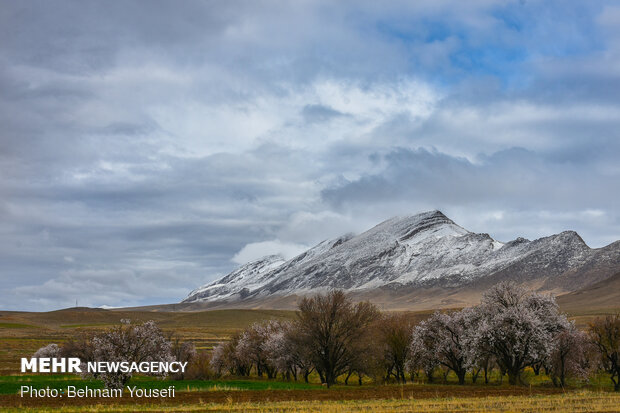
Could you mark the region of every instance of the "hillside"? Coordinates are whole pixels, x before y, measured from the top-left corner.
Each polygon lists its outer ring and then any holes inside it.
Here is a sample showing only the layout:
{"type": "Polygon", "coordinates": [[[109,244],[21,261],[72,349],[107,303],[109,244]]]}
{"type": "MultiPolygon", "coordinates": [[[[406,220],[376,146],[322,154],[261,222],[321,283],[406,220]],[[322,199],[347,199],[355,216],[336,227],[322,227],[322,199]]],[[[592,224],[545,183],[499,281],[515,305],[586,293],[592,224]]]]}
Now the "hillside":
{"type": "Polygon", "coordinates": [[[557,302],[564,311],[571,312],[578,312],[582,311],[597,312],[608,310],[611,312],[617,311],[620,306],[620,272],[619,272],[608,278],[573,292],[562,295],[557,298],[557,302]]]}

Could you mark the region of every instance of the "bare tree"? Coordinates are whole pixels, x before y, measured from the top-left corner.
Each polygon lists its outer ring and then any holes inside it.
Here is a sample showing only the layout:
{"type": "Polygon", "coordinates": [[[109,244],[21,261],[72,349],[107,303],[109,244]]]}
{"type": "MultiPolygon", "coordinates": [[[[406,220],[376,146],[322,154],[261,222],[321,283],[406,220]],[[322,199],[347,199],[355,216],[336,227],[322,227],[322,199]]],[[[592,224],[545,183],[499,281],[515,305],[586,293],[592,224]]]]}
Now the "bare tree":
{"type": "Polygon", "coordinates": [[[604,319],[599,318],[590,324],[588,331],[590,339],[597,351],[601,368],[611,375],[611,381],[613,382],[615,391],[620,391],[620,314],[606,316],[604,319]]]}
{"type": "Polygon", "coordinates": [[[83,371],[86,370],[86,364],[95,360],[95,349],[92,342],[93,337],[92,333],[83,333],[71,338],[62,345],[60,349],[60,357],[75,357],[80,359],[81,363],[80,367],[83,371]]]}
{"type": "Polygon", "coordinates": [[[211,357],[210,353],[205,350],[202,350],[197,352],[195,356],[191,360],[187,366],[187,370],[184,376],[185,379],[194,380],[207,380],[212,379],[219,376],[219,374],[213,371],[211,367],[211,357]]]}
{"type": "MultiPolygon", "coordinates": [[[[195,358],[197,354],[195,346],[192,342],[187,341],[183,341],[177,336],[175,337],[171,337],[170,341],[171,343],[171,353],[174,360],[178,362],[186,362],[188,366],[190,362],[195,358]]],[[[185,372],[177,372],[172,377],[176,380],[181,380],[185,379],[185,372]]]]}
{"type": "Polygon", "coordinates": [[[501,371],[508,373],[509,384],[517,384],[521,379],[520,374],[523,369],[536,361],[548,358],[553,348],[553,337],[559,332],[568,328],[568,322],[565,316],[559,313],[555,300],[551,297],[529,292],[513,283],[499,283],[484,294],[480,305],[476,307],[477,316],[480,321],[477,328],[472,331],[469,347],[474,349],[480,355],[493,355],[501,371]]]}
{"type": "Polygon", "coordinates": [[[92,343],[93,335],[85,333],[72,337],[61,346],[60,351],[61,357],[76,357],[80,359],[83,364],[94,360],[94,349],[92,343]]]}
{"type": "Polygon", "coordinates": [[[362,302],[354,305],[345,295],[342,291],[333,291],[325,295],[317,295],[311,298],[306,297],[300,302],[298,318],[299,333],[303,343],[310,351],[312,361],[322,381],[329,387],[334,384],[338,376],[345,373],[356,355],[353,350],[353,345],[362,338],[365,328],[374,320],[378,318],[379,312],[375,306],[367,302],[362,302]]]}
{"type": "Polygon", "coordinates": [[[568,328],[558,333],[553,340],[553,348],[548,362],[549,368],[549,373],[555,386],[564,388],[567,377],[587,377],[588,371],[588,362],[587,358],[588,348],[587,338],[586,334],[576,329],[572,323],[568,328]]]}
{"type": "Polygon", "coordinates": [[[405,366],[409,352],[412,339],[411,332],[414,324],[411,318],[405,314],[387,314],[382,316],[378,323],[379,337],[383,350],[384,367],[386,370],[386,379],[392,374],[399,382],[406,383],[405,370],[405,366]]]}
{"type": "Polygon", "coordinates": [[[380,319],[369,324],[362,336],[352,342],[349,348],[350,356],[346,370],[344,382],[347,385],[352,375],[355,374],[359,385],[362,385],[363,377],[367,376],[376,381],[380,377],[382,377],[386,367],[384,348],[381,344],[382,338],[379,326],[380,319]]]}

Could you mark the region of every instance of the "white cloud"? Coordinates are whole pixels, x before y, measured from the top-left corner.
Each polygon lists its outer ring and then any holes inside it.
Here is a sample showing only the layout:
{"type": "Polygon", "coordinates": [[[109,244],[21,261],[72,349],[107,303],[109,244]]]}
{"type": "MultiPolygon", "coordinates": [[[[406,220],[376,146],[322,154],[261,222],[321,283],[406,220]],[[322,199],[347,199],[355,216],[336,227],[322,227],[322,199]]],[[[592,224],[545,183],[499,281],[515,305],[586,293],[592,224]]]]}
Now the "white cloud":
{"type": "Polygon", "coordinates": [[[285,259],[290,259],[308,249],[307,245],[283,242],[277,239],[272,240],[252,243],[247,244],[238,252],[233,256],[232,261],[238,264],[244,264],[248,262],[254,261],[269,255],[279,255],[285,259]]]}

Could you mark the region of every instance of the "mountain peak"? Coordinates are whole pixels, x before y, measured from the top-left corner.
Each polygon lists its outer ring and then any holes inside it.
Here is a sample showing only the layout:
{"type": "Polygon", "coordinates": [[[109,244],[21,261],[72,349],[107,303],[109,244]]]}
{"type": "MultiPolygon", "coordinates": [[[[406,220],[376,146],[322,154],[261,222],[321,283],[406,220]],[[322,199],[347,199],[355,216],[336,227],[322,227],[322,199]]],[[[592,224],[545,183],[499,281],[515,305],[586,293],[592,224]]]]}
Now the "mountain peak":
{"type": "Polygon", "coordinates": [[[577,232],[572,230],[567,230],[569,231],[564,231],[559,234],[558,236],[563,239],[569,240],[576,243],[580,244],[587,245],[583,239],[577,232]]]}
{"type": "Polygon", "coordinates": [[[446,224],[453,224],[455,223],[438,210],[415,214],[394,216],[378,224],[370,230],[377,229],[382,229],[387,230],[395,228],[410,228],[424,226],[446,224]]]}
{"type": "Polygon", "coordinates": [[[414,214],[410,214],[399,216],[394,217],[390,219],[407,220],[412,222],[421,221],[434,221],[438,223],[450,223],[454,224],[455,223],[439,210],[432,210],[414,214]]]}
{"type": "Polygon", "coordinates": [[[422,234],[438,236],[450,235],[455,236],[466,235],[468,231],[457,225],[440,211],[436,210],[394,219],[399,223],[393,226],[398,226],[399,241],[410,241],[418,238],[422,234]]]}

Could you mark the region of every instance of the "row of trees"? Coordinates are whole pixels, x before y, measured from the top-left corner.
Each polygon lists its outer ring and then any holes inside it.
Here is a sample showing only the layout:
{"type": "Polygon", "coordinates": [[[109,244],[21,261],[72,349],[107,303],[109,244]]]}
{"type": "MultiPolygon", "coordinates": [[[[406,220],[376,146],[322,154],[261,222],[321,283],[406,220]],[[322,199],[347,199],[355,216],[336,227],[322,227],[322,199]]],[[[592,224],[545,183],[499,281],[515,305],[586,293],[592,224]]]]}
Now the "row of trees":
{"type": "Polygon", "coordinates": [[[537,375],[543,368],[557,386],[564,386],[568,377],[586,377],[595,370],[603,369],[611,375],[615,390],[619,390],[620,364],[620,317],[612,316],[593,322],[586,333],[578,330],[559,310],[553,297],[530,292],[511,283],[501,283],[486,292],[478,306],[452,312],[437,312],[417,325],[407,314],[383,314],[373,305],[367,302],[353,304],[341,290],[302,299],[296,321],[271,321],[254,324],[213,349],[211,368],[221,374],[244,376],[255,374],[272,378],[279,374],[288,379],[302,377],[307,381],[311,372],[316,371],[322,382],[331,387],[341,375],[347,384],[353,374],[360,383],[365,375],[376,381],[396,380],[400,383],[423,373],[431,382],[436,371],[454,372],[462,385],[468,372],[475,382],[482,373],[488,383],[490,370],[498,369],[502,377],[507,374],[510,385],[520,383],[524,368],[531,366],[537,375]]]}
{"type": "MultiPolygon", "coordinates": [[[[531,365],[537,375],[543,368],[557,386],[563,386],[569,377],[587,377],[590,373],[602,369],[610,374],[615,390],[620,390],[620,316],[610,316],[593,322],[585,333],[580,331],[560,313],[553,297],[529,292],[511,283],[502,283],[486,292],[478,306],[451,312],[437,312],[419,324],[408,314],[382,313],[369,302],[353,303],[341,290],[302,299],[296,321],[273,320],[254,324],[214,348],[211,354],[197,353],[192,344],[164,334],[153,321],[135,325],[127,323],[97,334],[78,337],[59,346],[51,344],[38,350],[34,357],[79,357],[83,363],[91,361],[189,361],[189,371],[173,378],[206,379],[216,375],[248,376],[252,374],[274,378],[279,375],[286,379],[307,380],[314,371],[329,388],[341,376],[347,384],[353,375],[361,385],[364,375],[377,382],[393,381],[404,382],[422,374],[431,382],[437,371],[454,372],[460,384],[464,383],[468,373],[474,382],[481,376],[488,383],[490,371],[497,370],[502,378],[507,373],[510,384],[520,383],[523,369],[531,365]]],[[[108,388],[120,388],[126,384],[132,375],[120,373],[106,373],[98,376],[108,388]]]]}

